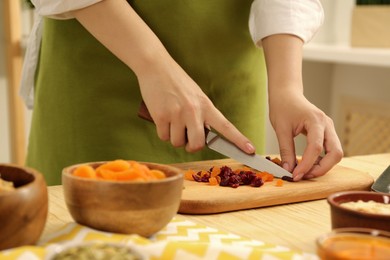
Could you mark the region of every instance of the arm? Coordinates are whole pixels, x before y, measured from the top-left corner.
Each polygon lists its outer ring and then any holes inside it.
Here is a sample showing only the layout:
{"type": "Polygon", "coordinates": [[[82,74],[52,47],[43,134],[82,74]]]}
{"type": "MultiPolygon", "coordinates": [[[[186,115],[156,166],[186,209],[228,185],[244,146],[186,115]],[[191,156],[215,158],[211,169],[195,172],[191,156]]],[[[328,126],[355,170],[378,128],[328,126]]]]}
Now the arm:
{"type": "Polygon", "coordinates": [[[268,77],[270,119],[278,139],[280,152],[284,167],[288,170],[293,172],[294,179],[297,181],[303,178],[311,178],[325,174],[329,170],[342,158],[343,154],[340,142],[335,131],[332,120],[305,98],[303,94],[302,71],[302,50],[303,44],[309,42],[323,22],[324,15],[320,0],[254,0],[252,5],[249,25],[253,41],[259,46],[263,46],[265,54],[268,77]],[[307,136],[307,145],[301,163],[295,168],[296,162],[294,142],[294,137],[302,133],[307,136]],[[325,150],[325,157],[321,160],[320,154],[325,150]]]}
{"type": "Polygon", "coordinates": [[[311,178],[323,175],[331,169],[334,165],[340,161],[343,155],[342,148],[331,119],[306,99],[303,94],[302,71],[302,51],[303,41],[299,38],[295,36],[286,34],[277,34],[264,38],[262,42],[265,54],[267,68],[269,95],[270,119],[276,133],[279,143],[279,147],[284,167],[288,170],[293,171],[294,180],[297,181],[303,178],[311,178]],[[295,167],[295,163],[296,157],[294,145],[294,137],[300,134],[306,134],[307,145],[304,151],[301,163],[295,167]],[[320,160],[318,159],[324,150],[326,155],[320,160]]]}
{"type": "Polygon", "coordinates": [[[156,124],[158,136],[163,140],[170,140],[174,147],[185,146],[187,151],[196,151],[204,147],[205,141],[204,126],[209,125],[215,129],[247,153],[254,153],[254,146],[217,110],[209,99],[200,88],[172,58],[157,37],[125,0],[106,0],[73,12],[76,18],[92,35],[135,72],[139,82],[141,93],[153,119],[156,124]]]}

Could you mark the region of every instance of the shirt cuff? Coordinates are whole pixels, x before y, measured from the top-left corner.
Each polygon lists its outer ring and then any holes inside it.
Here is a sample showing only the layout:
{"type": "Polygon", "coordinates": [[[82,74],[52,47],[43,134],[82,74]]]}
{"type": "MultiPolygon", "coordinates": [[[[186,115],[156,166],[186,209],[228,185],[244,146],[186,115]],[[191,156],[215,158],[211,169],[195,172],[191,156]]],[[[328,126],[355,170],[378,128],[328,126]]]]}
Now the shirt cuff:
{"type": "Polygon", "coordinates": [[[317,0],[254,0],[252,4],[249,20],[249,28],[253,41],[257,46],[261,47],[262,44],[261,40],[268,36],[276,34],[292,34],[302,39],[304,43],[309,42],[322,24],[324,19],[324,12],[321,3],[317,0]]]}
{"type": "Polygon", "coordinates": [[[31,0],[35,7],[36,13],[40,15],[56,19],[69,19],[74,18],[71,12],[75,10],[81,9],[97,3],[104,0],[31,0]]]}

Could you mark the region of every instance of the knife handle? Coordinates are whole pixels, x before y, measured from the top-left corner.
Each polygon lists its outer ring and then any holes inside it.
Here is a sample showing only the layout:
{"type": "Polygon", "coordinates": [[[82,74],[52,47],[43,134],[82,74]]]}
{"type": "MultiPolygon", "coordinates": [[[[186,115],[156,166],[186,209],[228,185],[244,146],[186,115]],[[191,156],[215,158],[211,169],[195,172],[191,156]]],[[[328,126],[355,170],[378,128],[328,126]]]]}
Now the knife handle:
{"type": "Polygon", "coordinates": [[[150,114],[146,105],[144,101],[142,100],[140,104],[138,112],[138,116],[141,118],[154,123],[153,119],[150,114]]]}
{"type": "MultiPolygon", "coordinates": [[[[151,122],[154,123],[154,121],[150,114],[150,113],[144,101],[142,100],[139,107],[138,114],[139,117],[146,120],[151,122]]],[[[204,129],[205,135],[207,138],[207,136],[210,131],[210,129],[205,126],[204,129]]],[[[188,140],[187,138],[186,136],[186,140],[188,140]]]]}

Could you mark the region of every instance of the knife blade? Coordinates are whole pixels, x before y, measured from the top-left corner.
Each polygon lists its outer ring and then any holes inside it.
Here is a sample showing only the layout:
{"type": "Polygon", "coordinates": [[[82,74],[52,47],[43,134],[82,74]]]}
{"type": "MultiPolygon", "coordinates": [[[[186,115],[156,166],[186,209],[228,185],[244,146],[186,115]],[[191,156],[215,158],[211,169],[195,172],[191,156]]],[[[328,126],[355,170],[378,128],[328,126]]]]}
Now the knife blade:
{"type": "Polygon", "coordinates": [[[293,181],[292,174],[283,168],[271,161],[257,154],[248,154],[244,152],[235,145],[229,141],[218,135],[212,131],[209,131],[206,137],[206,145],[211,149],[221,154],[233,159],[246,165],[256,170],[268,172],[278,178],[289,181],[293,181]]]}
{"type": "MultiPolygon", "coordinates": [[[[255,154],[250,155],[244,152],[235,145],[229,141],[220,136],[211,130],[205,127],[206,143],[207,147],[223,155],[233,159],[239,162],[256,170],[260,171],[264,171],[269,173],[278,178],[288,181],[293,181],[292,174],[272,161],[265,158],[259,155],[255,154]]],[[[139,117],[149,121],[154,122],[145,104],[142,100],[138,113],[139,117]]]]}
{"type": "Polygon", "coordinates": [[[388,166],[385,170],[378,178],[374,183],[371,188],[373,191],[385,193],[390,193],[390,166],[388,166]]]}

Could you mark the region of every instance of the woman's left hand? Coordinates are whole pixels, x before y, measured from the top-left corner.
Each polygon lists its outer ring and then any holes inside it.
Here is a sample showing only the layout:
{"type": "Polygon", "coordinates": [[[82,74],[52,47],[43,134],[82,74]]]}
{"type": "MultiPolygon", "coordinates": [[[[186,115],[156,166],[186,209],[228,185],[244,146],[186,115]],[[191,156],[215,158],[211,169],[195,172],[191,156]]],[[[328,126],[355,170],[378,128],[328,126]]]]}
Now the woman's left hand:
{"type": "Polygon", "coordinates": [[[291,91],[292,92],[282,93],[270,99],[270,119],[276,133],[278,139],[280,152],[284,168],[293,172],[294,181],[298,181],[302,179],[308,179],[320,176],[325,174],[336,164],[340,161],[343,155],[341,144],[335,130],[333,122],[326,114],[308,101],[301,92],[291,91]],[[306,135],[307,143],[300,163],[296,165],[296,156],[294,142],[294,138],[300,134],[306,135]]]}
{"type": "Polygon", "coordinates": [[[340,161],[343,155],[342,147],[334,127],[333,122],[326,114],[308,101],[303,94],[302,67],[302,53],[303,41],[299,38],[295,36],[287,34],[276,34],[263,39],[262,43],[265,55],[267,67],[270,120],[276,132],[278,140],[283,167],[287,170],[293,173],[293,177],[296,182],[303,178],[308,179],[320,176],[325,174],[336,164],[340,161]],[[294,138],[300,134],[306,135],[307,144],[300,163],[296,166],[296,156],[294,142],[294,138]]]}

